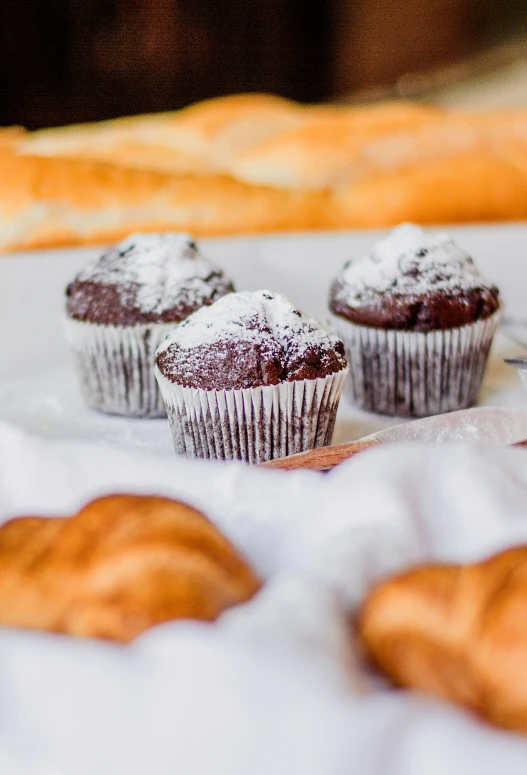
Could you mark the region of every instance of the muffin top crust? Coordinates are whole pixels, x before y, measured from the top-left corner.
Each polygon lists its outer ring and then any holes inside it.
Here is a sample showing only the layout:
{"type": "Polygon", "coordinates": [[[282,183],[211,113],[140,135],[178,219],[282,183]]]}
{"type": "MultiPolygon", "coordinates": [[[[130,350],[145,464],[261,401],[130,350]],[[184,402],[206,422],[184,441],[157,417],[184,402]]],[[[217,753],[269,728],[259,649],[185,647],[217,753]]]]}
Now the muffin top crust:
{"type": "Polygon", "coordinates": [[[189,235],[177,233],[158,234],[134,234],[108,250],[99,258],[83,269],[66,289],[66,311],[68,316],[77,320],[99,324],[125,326],[149,323],[177,323],[202,306],[211,304],[223,295],[234,291],[234,286],[221,270],[201,255],[195,242],[189,235]]]}
{"type": "Polygon", "coordinates": [[[283,295],[264,290],[229,294],[210,307],[198,310],[174,330],[157,350],[156,363],[162,375],[181,386],[212,390],[226,390],[248,388],[327,376],[343,369],[347,366],[342,342],[314,319],[301,312],[283,295]]]}
{"type": "Polygon", "coordinates": [[[357,324],[387,329],[425,331],[455,328],[488,317],[499,308],[499,293],[497,288],[486,281],[476,267],[470,255],[460,247],[446,234],[426,231],[414,225],[405,224],[395,229],[385,238],[376,244],[370,253],[354,261],[348,262],[331,285],[329,302],[332,312],[357,324]]]}

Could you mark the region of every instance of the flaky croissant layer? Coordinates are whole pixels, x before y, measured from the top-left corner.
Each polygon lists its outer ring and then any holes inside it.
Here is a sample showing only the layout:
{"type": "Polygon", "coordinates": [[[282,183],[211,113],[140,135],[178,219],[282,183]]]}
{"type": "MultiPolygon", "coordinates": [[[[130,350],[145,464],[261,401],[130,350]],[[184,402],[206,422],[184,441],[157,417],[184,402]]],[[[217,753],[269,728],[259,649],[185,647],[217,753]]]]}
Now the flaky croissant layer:
{"type": "Polygon", "coordinates": [[[522,546],[501,553],[480,563],[465,565],[427,565],[396,576],[373,589],[363,606],[358,619],[358,632],[367,652],[376,664],[398,685],[422,690],[465,706],[496,725],[527,733],[527,547],[522,546]]]}
{"type": "Polygon", "coordinates": [[[0,528],[0,624],[39,629],[74,635],[99,637],[126,643],[151,626],[171,619],[186,618],[213,620],[225,609],[250,599],[260,586],[260,581],[230,543],[201,513],[186,504],[159,497],[128,495],[112,495],[90,502],[75,516],[64,518],[23,517],[12,520],[0,528]]]}

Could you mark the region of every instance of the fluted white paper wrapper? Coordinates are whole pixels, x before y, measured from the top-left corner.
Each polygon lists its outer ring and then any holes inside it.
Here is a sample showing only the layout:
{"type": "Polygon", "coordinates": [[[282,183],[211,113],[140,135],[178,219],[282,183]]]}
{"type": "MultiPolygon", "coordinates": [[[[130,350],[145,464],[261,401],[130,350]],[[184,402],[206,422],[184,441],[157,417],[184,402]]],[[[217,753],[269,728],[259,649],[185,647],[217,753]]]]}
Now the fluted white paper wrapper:
{"type": "Polygon", "coordinates": [[[164,404],[154,374],[154,356],[157,348],[176,324],[147,324],[121,327],[98,325],[66,318],[64,322],[66,336],[72,351],[82,396],[89,406],[109,413],[134,417],[161,417],[166,415],[164,404]]]}
{"type": "Polygon", "coordinates": [[[156,365],[155,372],[165,404],[174,442],[176,452],[194,458],[236,459],[256,464],[331,443],[338,406],[348,370],[344,369],[324,378],[286,382],[277,385],[235,390],[205,390],[179,386],[163,376],[156,365]]]}
{"type": "MultiPolygon", "coordinates": [[[[474,444],[385,444],[361,454],[325,476],[312,472],[279,472],[240,465],[110,449],[84,443],[47,442],[0,423],[0,522],[19,514],[65,515],[73,513],[90,498],[109,492],[157,493],[182,499],[204,510],[261,574],[266,586],[253,600],[226,613],[215,623],[175,622],[155,627],[127,646],[0,626],[0,772],[4,775],[174,775],[297,775],[467,775],[526,774],[527,738],[493,729],[457,707],[410,692],[392,690],[364,667],[354,645],[348,618],[373,582],[422,561],[471,561],[527,539],[527,451],[474,444]]],[[[513,416],[489,413],[480,430],[500,443],[511,441],[511,418],[523,436],[527,423],[516,411],[513,416]]]]}
{"type": "Polygon", "coordinates": [[[347,390],[350,400],[362,409],[388,415],[420,417],[462,409],[474,403],[480,390],[491,344],[501,317],[499,310],[490,317],[472,324],[444,331],[414,332],[381,329],[358,325],[335,315],[331,315],[332,326],[344,343],[350,369],[347,390]]]}

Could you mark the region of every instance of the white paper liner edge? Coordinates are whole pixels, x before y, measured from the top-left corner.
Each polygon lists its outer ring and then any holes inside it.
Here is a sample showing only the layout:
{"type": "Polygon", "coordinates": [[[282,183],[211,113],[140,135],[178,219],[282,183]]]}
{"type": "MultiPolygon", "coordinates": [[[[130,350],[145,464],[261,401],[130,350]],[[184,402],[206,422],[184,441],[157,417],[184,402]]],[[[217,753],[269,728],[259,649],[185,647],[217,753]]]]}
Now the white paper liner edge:
{"type": "Polygon", "coordinates": [[[63,322],[66,338],[73,353],[76,370],[83,399],[89,406],[108,413],[138,417],[162,417],[166,415],[164,404],[154,374],[154,361],[156,349],[177,324],[158,324],[154,323],[129,326],[106,326],[65,318],[63,322]]]}
{"type": "Polygon", "coordinates": [[[501,319],[501,309],[488,318],[455,329],[422,333],[380,329],[358,325],[332,314],[331,325],[344,344],[350,370],[346,389],[351,401],[362,409],[388,415],[421,417],[467,408],[476,401],[482,382],[492,340],[501,319]]]}
{"type": "Polygon", "coordinates": [[[348,372],[347,368],[323,378],[282,383],[278,385],[234,390],[205,390],[179,386],[162,375],[156,365],[155,372],[165,403],[176,452],[195,458],[237,459],[256,464],[331,443],[338,406],[348,372]]]}

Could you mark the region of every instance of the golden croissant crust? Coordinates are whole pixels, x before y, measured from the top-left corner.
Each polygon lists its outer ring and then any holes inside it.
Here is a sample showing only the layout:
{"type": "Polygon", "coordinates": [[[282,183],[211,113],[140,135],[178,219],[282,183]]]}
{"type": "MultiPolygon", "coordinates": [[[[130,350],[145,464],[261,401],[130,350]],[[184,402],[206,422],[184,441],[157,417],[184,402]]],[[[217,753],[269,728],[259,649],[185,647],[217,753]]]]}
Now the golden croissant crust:
{"type": "Polygon", "coordinates": [[[77,515],[67,518],[22,517],[13,520],[0,527],[0,624],[39,629],[82,636],[93,636],[127,643],[153,624],[177,618],[213,620],[225,609],[248,600],[260,588],[259,580],[229,542],[200,512],[182,503],[159,497],[127,495],[112,495],[90,502],[77,515]]]}
{"type": "Polygon", "coordinates": [[[367,652],[378,666],[398,685],[423,690],[463,705],[489,721],[508,729],[527,732],[527,547],[519,547],[502,553],[483,562],[470,565],[428,565],[397,576],[381,584],[370,593],[360,613],[358,623],[359,634],[367,652]]]}

